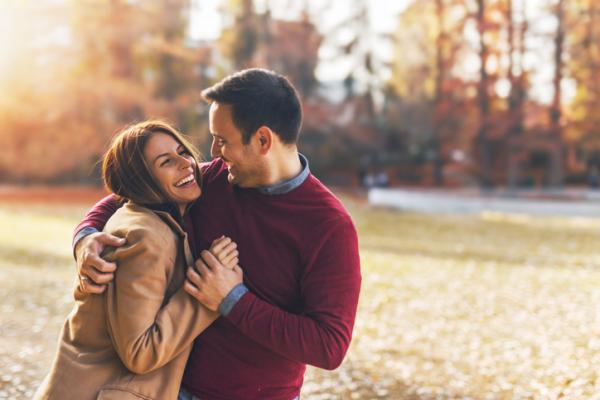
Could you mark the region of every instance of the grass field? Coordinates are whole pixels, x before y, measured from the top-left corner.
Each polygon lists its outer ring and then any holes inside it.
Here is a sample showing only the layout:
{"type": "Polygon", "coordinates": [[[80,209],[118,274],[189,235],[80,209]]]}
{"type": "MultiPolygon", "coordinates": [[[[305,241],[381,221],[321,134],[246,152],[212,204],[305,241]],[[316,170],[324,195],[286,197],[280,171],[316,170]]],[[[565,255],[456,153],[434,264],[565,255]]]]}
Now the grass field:
{"type": "MultiPolygon", "coordinates": [[[[303,399],[529,399],[600,399],[600,220],[537,218],[491,214],[475,216],[431,216],[372,209],[360,202],[347,198],[347,202],[359,230],[363,277],[363,287],[353,343],[344,364],[333,373],[309,368],[303,390],[303,399]]],[[[10,202],[0,206],[0,399],[28,399],[50,366],[61,322],[70,309],[74,267],[70,247],[71,230],[88,206],[41,205],[29,204],[25,206],[10,202]]]]}

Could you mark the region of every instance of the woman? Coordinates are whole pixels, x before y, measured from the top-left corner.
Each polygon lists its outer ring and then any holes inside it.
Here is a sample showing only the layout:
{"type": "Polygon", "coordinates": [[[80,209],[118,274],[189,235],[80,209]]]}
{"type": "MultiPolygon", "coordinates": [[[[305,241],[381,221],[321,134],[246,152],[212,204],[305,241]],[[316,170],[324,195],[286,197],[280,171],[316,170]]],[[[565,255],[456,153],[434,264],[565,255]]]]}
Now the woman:
{"type": "MultiPolygon", "coordinates": [[[[168,124],[155,120],[134,125],[119,133],[104,156],[102,168],[105,185],[115,194],[128,202],[109,219],[104,231],[126,239],[126,245],[117,249],[108,249],[103,256],[119,264],[114,280],[102,295],[84,294],[77,285],[75,292],[76,305],[64,325],[59,343],[58,353],[51,370],[36,395],[36,399],[78,400],[95,399],[176,399],[185,366],[194,339],[219,316],[205,308],[183,290],[186,267],[193,264],[193,259],[182,224],[184,213],[201,194],[197,153],[185,138],[168,124]]],[[[225,265],[231,268],[238,263],[236,246],[229,238],[221,237],[214,241],[210,250],[225,265]]]]}

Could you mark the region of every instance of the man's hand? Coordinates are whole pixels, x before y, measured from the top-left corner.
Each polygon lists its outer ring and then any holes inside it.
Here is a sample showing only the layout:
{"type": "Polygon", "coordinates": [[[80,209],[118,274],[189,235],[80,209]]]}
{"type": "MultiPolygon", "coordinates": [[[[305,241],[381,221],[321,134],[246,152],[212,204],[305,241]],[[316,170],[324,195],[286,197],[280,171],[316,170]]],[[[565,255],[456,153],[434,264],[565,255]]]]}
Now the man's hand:
{"type": "Polygon", "coordinates": [[[107,262],[100,257],[100,255],[106,246],[120,247],[125,243],[125,239],[121,238],[102,232],[98,232],[89,235],[81,239],[76,245],[75,250],[75,254],[77,262],[77,270],[79,278],[81,290],[85,293],[96,294],[104,292],[106,285],[114,279],[114,272],[116,269],[116,264],[107,262]]]}
{"type": "Polygon", "coordinates": [[[193,296],[209,309],[213,311],[218,311],[219,306],[223,300],[235,286],[243,282],[243,273],[240,267],[236,265],[233,269],[229,269],[222,264],[210,251],[205,250],[201,252],[201,257],[197,260],[194,267],[188,267],[187,279],[184,285],[186,292],[193,296]]]}
{"type": "Polygon", "coordinates": [[[221,236],[221,237],[213,241],[209,250],[222,265],[229,269],[233,269],[238,264],[239,260],[239,253],[237,249],[237,244],[230,239],[231,238],[225,236],[221,236]]]}

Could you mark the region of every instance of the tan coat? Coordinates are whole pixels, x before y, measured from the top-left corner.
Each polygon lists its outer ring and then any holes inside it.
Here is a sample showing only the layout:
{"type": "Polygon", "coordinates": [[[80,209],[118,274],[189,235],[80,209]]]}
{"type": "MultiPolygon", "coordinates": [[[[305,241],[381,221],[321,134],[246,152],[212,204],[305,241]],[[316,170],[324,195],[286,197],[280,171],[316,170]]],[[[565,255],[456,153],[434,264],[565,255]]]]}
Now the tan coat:
{"type": "Polygon", "coordinates": [[[158,399],[163,400],[176,399],[185,366],[195,337],[216,319],[217,314],[206,309],[182,289],[186,267],[193,261],[184,231],[167,213],[153,211],[128,202],[109,219],[104,231],[127,239],[126,246],[106,251],[107,260],[118,262],[118,268],[113,281],[102,296],[82,293],[77,285],[75,292],[76,305],[63,326],[59,342],[58,353],[50,371],[34,398],[60,400],[158,399]]]}

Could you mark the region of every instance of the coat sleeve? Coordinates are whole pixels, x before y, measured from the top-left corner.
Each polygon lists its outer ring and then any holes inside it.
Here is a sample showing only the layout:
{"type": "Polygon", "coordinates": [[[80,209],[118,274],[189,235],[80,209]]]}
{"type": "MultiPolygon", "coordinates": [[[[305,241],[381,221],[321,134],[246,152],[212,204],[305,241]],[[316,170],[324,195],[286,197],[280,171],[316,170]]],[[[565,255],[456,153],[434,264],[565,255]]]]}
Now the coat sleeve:
{"type": "Polygon", "coordinates": [[[176,244],[170,237],[164,238],[155,230],[149,227],[131,229],[126,235],[127,245],[114,251],[114,258],[118,265],[114,281],[108,287],[106,297],[107,327],[115,349],[125,366],[134,373],[147,373],[163,366],[189,347],[195,338],[216,319],[217,314],[207,309],[189,295],[181,287],[164,305],[164,298],[170,276],[169,271],[175,266],[176,244]]]}

